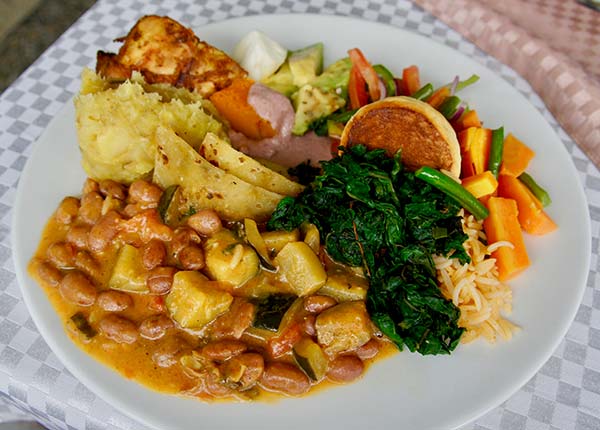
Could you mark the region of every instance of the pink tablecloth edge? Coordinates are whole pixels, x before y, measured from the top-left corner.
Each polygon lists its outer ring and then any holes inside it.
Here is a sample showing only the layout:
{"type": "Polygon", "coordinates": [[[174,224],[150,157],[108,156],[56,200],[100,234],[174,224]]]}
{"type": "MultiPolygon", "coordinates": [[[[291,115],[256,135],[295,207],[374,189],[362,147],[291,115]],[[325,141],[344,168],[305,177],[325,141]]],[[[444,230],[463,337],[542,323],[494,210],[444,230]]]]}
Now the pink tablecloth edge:
{"type": "Polygon", "coordinates": [[[598,168],[600,168],[600,84],[577,64],[561,53],[553,50],[542,40],[532,35],[492,9],[474,0],[413,0],[419,5],[457,31],[489,54],[510,66],[523,76],[540,96],[559,123],[598,168]]]}

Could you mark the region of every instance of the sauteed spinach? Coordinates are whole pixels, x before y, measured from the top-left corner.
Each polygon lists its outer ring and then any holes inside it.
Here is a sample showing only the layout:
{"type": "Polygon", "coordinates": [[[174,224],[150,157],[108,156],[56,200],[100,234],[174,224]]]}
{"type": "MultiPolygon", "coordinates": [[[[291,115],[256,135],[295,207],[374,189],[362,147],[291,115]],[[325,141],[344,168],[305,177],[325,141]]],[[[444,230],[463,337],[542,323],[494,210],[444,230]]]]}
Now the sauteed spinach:
{"type": "Polygon", "coordinates": [[[280,202],[267,225],[270,230],[292,230],[307,220],[319,228],[328,256],[341,263],[362,267],[370,280],[367,303],[371,318],[383,332],[401,349],[405,346],[422,354],[449,354],[457,345],[463,330],[457,326],[460,310],[442,296],[437,284],[435,268],[431,257],[434,253],[446,255],[451,253],[465,263],[470,259],[461,244],[468,238],[462,231],[458,203],[446,195],[418,179],[410,172],[403,170],[399,155],[389,158],[383,150],[369,150],[358,144],[345,151],[342,155],[322,164],[323,171],[304,192],[295,198],[287,197],[280,202]]]}

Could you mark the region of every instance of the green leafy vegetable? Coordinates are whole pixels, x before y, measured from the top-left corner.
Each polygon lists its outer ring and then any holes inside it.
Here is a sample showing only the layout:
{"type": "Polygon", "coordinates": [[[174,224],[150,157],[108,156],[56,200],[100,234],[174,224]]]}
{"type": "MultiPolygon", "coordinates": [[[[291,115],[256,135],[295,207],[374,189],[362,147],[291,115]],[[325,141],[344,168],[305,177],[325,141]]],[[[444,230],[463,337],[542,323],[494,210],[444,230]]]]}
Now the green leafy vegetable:
{"type": "Polygon", "coordinates": [[[300,164],[294,167],[288,168],[288,174],[294,177],[297,181],[303,185],[307,185],[314,181],[314,180],[320,172],[320,168],[312,166],[309,161],[300,164]]]}
{"type": "Polygon", "coordinates": [[[443,298],[437,284],[435,268],[432,259],[434,253],[454,256],[465,262],[470,260],[462,245],[467,237],[462,231],[461,221],[457,214],[461,206],[447,195],[415,178],[413,173],[403,171],[399,155],[389,159],[383,150],[368,151],[364,146],[358,145],[346,150],[342,155],[322,164],[323,173],[297,198],[287,197],[282,200],[266,226],[271,230],[291,230],[307,220],[317,226],[324,241],[327,253],[336,261],[352,266],[362,266],[370,279],[367,304],[372,320],[401,350],[404,346],[424,354],[449,354],[457,345],[464,330],[457,325],[460,312],[451,302],[443,298]]]}

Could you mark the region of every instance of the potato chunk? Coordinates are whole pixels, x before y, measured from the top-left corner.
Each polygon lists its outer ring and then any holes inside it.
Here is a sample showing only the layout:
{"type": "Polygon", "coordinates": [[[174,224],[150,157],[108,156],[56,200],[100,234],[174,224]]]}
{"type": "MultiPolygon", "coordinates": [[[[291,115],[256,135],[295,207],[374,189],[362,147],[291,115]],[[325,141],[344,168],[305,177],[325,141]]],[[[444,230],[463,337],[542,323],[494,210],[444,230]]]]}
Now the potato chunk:
{"type": "Polygon", "coordinates": [[[304,242],[291,242],[284,246],[282,250],[275,256],[274,262],[280,273],[290,285],[294,291],[299,296],[304,296],[312,294],[324,285],[327,279],[327,275],[318,257],[308,245],[304,242]]]}
{"type": "Polygon", "coordinates": [[[370,320],[364,302],[360,301],[350,301],[341,303],[319,314],[316,320],[315,326],[319,343],[328,355],[335,355],[339,353],[353,350],[361,346],[370,340],[372,332],[370,320]]]}
{"type": "Polygon", "coordinates": [[[175,274],[171,290],[167,297],[165,302],[168,310],[172,318],[183,328],[196,329],[200,329],[220,315],[226,312],[229,308],[233,300],[233,296],[226,292],[215,287],[212,282],[199,272],[193,271],[180,271],[175,274]]]}
{"type": "Polygon", "coordinates": [[[243,285],[258,274],[260,269],[260,262],[257,254],[252,248],[244,243],[230,230],[222,230],[206,240],[204,247],[206,266],[206,270],[209,277],[217,281],[227,282],[236,287],[243,285]]]}
{"type": "Polygon", "coordinates": [[[143,293],[149,292],[146,285],[146,278],[147,272],[142,264],[140,252],[136,247],[126,244],[120,249],[114,269],[108,284],[111,289],[120,290],[143,293]]]}

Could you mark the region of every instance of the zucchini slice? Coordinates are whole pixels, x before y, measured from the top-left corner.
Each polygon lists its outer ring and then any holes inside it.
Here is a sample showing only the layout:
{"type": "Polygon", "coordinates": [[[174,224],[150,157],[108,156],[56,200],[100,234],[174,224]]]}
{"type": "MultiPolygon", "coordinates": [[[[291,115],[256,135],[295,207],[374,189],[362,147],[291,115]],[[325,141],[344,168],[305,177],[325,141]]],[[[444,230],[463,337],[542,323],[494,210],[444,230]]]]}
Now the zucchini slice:
{"type": "Polygon", "coordinates": [[[328,359],[320,346],[309,338],[304,337],[293,346],[293,354],[296,361],[299,366],[307,375],[312,381],[319,381],[326,375],[328,368],[328,359]]]}
{"type": "Polygon", "coordinates": [[[296,299],[296,296],[284,294],[273,294],[255,302],[256,308],[255,318],[253,323],[253,327],[269,330],[274,332],[278,331],[279,327],[284,316],[296,299]]]}

